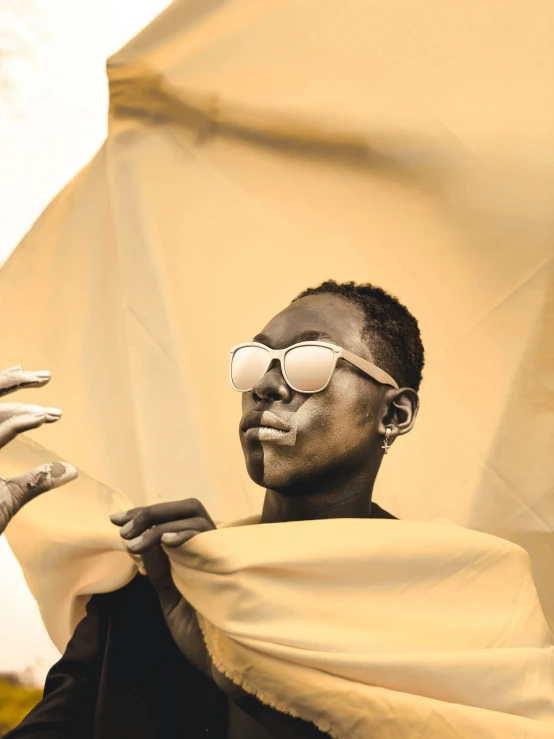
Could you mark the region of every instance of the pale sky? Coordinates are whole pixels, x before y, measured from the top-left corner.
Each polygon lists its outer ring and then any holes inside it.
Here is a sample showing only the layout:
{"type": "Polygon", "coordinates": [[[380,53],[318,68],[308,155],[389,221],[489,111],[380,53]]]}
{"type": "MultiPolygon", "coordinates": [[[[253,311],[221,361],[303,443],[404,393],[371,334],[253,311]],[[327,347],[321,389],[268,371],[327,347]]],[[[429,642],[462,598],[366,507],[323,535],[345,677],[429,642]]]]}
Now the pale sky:
{"type": "MultiPolygon", "coordinates": [[[[4,71],[13,85],[8,93],[0,87],[0,262],[5,260],[51,200],[93,156],[106,136],[108,99],[105,72],[105,60],[134,36],[169,4],[169,0],[19,0],[12,2],[0,0],[0,32],[10,31],[18,34],[26,47],[24,56],[12,58],[4,71]]],[[[0,537],[0,581],[2,585],[0,672],[32,667],[37,680],[42,682],[48,669],[60,656],[47,636],[34,601],[4,537],[0,537]]]]}

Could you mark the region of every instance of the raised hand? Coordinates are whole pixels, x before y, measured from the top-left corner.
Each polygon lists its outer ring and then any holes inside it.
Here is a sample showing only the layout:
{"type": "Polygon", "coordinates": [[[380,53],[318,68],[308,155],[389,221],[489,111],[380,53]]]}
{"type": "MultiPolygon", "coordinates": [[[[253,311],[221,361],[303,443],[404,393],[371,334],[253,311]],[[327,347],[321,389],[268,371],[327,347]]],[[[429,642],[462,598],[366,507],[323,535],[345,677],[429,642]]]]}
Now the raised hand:
{"type": "Polygon", "coordinates": [[[176,587],[171,576],[169,560],[161,545],[177,548],[200,533],[215,529],[216,525],[202,504],[195,498],[159,504],[138,508],[110,516],[112,523],[122,527],[120,533],[131,555],[142,559],[144,568],[158,595],[164,616],[176,645],[188,660],[206,675],[210,677],[231,696],[244,695],[242,690],[216,670],[208,654],[194,608],[183,597],[176,587]]]}
{"type": "Polygon", "coordinates": [[[145,570],[157,593],[163,613],[175,643],[187,659],[207,676],[213,677],[213,667],[205,646],[194,608],[183,597],[176,587],[171,576],[169,560],[161,545],[177,547],[199,533],[216,528],[215,524],[201,503],[194,499],[165,503],[131,509],[127,512],[111,515],[110,521],[121,528],[120,534],[133,558],[141,558],[145,570]]]}
{"type": "MultiPolygon", "coordinates": [[[[137,508],[110,516],[114,524],[122,527],[120,533],[130,554],[135,558],[141,558],[146,572],[157,592],[163,613],[175,643],[189,661],[217,684],[233,701],[270,731],[271,735],[286,736],[290,739],[322,739],[328,736],[311,724],[280,712],[264,704],[217,670],[207,651],[194,608],[183,597],[172,580],[169,561],[161,545],[169,548],[178,547],[200,533],[217,528],[202,503],[196,499],[195,498],[137,508]]],[[[242,727],[234,735],[243,736],[242,727]]]]}
{"type": "MultiPolygon", "coordinates": [[[[19,477],[7,479],[0,476],[0,535],[4,532],[9,522],[25,504],[40,494],[67,483],[77,477],[77,470],[71,465],[59,462],[41,465],[19,477]]],[[[37,428],[43,424],[57,422],[63,413],[60,409],[20,403],[0,403],[0,449],[11,441],[19,434],[37,428]]],[[[50,381],[51,373],[47,371],[32,372],[23,370],[21,366],[0,370],[0,398],[21,388],[42,387],[50,381]]]]}

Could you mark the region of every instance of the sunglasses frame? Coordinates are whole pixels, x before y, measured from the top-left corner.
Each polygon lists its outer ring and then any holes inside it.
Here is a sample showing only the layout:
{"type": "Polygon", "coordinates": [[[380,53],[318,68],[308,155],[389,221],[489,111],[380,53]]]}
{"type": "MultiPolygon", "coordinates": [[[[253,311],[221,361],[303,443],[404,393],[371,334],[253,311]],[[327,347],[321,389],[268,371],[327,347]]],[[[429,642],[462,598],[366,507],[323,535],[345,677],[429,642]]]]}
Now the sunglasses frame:
{"type": "Polygon", "coordinates": [[[260,376],[259,380],[266,374],[270,366],[275,359],[279,360],[283,377],[291,389],[302,394],[313,394],[321,392],[327,388],[335,372],[337,361],[342,358],[362,371],[380,384],[389,385],[399,390],[398,385],[390,375],[370,362],[337,345],[322,341],[307,341],[294,344],[282,350],[275,350],[257,342],[244,342],[233,347],[230,351],[230,378],[233,388],[239,392],[250,392],[254,386],[248,389],[242,390],[235,386],[232,376],[232,366],[234,355],[241,347],[258,347],[264,349],[268,355],[268,362],[264,371],[260,376]],[[321,389],[307,391],[296,388],[289,380],[287,376],[284,361],[286,354],[292,350],[302,346],[318,346],[332,349],[334,361],[327,381],[321,389]]]}

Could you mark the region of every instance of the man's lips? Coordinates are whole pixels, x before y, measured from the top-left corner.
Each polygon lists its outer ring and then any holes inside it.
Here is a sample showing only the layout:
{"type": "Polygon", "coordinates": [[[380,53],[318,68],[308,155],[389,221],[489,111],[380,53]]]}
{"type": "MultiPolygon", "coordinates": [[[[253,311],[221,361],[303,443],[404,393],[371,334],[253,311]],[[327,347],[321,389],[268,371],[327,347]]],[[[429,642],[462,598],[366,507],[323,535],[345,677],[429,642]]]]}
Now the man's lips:
{"type": "Polygon", "coordinates": [[[270,443],[271,446],[292,446],[296,445],[299,417],[296,411],[282,411],[278,413],[267,411],[253,411],[246,415],[241,424],[242,432],[246,440],[255,440],[264,444],[270,443]]]}
{"type": "Polygon", "coordinates": [[[251,428],[262,427],[271,428],[287,432],[291,430],[291,425],[274,413],[270,411],[252,411],[247,414],[241,423],[241,430],[246,431],[251,428]]]}

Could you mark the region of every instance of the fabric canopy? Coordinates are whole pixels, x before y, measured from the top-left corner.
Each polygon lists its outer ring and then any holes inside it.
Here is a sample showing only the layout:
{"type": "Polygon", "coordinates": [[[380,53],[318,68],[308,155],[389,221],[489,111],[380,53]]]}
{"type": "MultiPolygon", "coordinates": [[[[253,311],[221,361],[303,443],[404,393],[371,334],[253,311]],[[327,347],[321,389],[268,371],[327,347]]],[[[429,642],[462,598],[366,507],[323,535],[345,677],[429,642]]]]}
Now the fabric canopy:
{"type": "MultiPolygon", "coordinates": [[[[441,3],[437,1],[307,0],[179,0],[107,64],[111,99],[108,140],[93,160],[51,204],[0,271],[0,323],[4,364],[51,370],[54,378],[45,390],[18,393],[17,399],[62,407],[62,422],[33,433],[51,457],[69,460],[85,474],[66,490],[83,497],[94,484],[120,493],[136,504],[188,497],[200,498],[215,519],[236,519],[260,510],[263,492],[247,478],[237,434],[241,398],[228,384],[228,348],[253,336],[302,289],[326,279],[370,281],[396,294],[419,319],[427,356],[420,413],[414,432],[396,443],[384,463],[374,498],[402,520],[448,518],[457,524],[517,542],[530,553],[539,594],[551,628],[554,624],[554,503],[552,473],[554,394],[554,250],[552,238],[554,177],[553,4],[544,0],[441,3]]],[[[9,526],[8,539],[31,585],[47,559],[28,533],[40,530],[46,496],[28,505],[9,526]]],[[[23,471],[37,449],[18,439],[3,451],[3,475],[23,471]]],[[[52,517],[56,507],[57,491],[49,498],[52,517]]]]}

